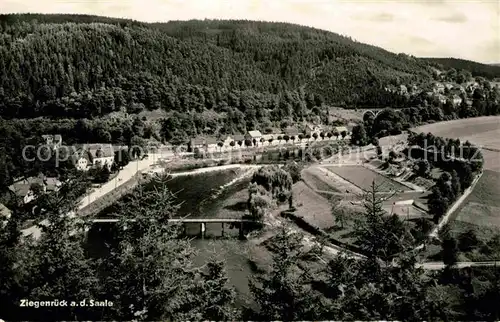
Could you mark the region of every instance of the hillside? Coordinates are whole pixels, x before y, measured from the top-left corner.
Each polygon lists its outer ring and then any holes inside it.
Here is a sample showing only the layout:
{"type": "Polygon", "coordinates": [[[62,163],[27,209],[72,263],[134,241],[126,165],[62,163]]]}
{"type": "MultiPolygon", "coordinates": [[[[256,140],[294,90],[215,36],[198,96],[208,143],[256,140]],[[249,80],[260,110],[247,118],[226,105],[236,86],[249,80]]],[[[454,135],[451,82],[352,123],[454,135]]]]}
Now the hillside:
{"type": "Polygon", "coordinates": [[[419,81],[429,77],[429,73],[421,62],[409,56],[394,54],[379,48],[359,43],[332,33],[296,25],[241,21],[192,21],[150,25],[133,21],[86,16],[32,15],[0,16],[1,25],[0,44],[0,84],[6,104],[0,114],[5,117],[33,117],[41,115],[76,117],[96,117],[135,103],[150,109],[160,107],[168,110],[215,109],[221,111],[220,105],[239,106],[234,100],[249,97],[253,100],[274,102],[259,105],[283,105],[284,115],[280,113],[274,118],[302,116],[301,106],[306,94],[332,105],[359,106],[389,106],[393,100],[382,88],[389,83],[419,81]],[[99,102],[87,102],[79,96],[94,96],[99,102]],[[287,110],[287,103],[292,104],[291,111],[287,110]],[[72,107],[72,100],[81,103],[72,107]]]}
{"type": "Polygon", "coordinates": [[[450,69],[452,68],[456,70],[467,70],[473,74],[471,75],[484,77],[489,79],[500,78],[500,64],[493,64],[489,65],[467,60],[452,58],[422,58],[423,61],[440,66],[440,69],[450,69]]]}
{"type": "Polygon", "coordinates": [[[220,136],[226,133],[244,132],[255,127],[263,131],[272,127],[284,127],[304,122],[327,122],[329,115],[328,106],[359,107],[405,107],[422,105],[427,98],[418,96],[419,90],[427,88],[435,71],[426,61],[402,54],[397,54],[330,32],[291,24],[248,21],[179,21],[151,24],[128,20],[82,15],[0,15],[0,117],[7,119],[17,132],[38,136],[45,133],[61,133],[67,142],[99,141],[129,144],[134,136],[180,142],[201,134],[220,136]],[[411,96],[396,90],[394,85],[417,85],[411,96]]]}

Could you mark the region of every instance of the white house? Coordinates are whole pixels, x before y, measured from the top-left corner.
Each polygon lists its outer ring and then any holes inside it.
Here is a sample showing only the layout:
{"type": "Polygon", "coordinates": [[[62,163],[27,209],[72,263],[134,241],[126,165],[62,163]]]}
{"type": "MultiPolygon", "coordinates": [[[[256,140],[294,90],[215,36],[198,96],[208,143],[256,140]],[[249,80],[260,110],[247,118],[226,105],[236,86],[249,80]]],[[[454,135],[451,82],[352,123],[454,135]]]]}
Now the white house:
{"type": "Polygon", "coordinates": [[[251,130],[253,131],[249,131],[245,136],[245,139],[252,141],[252,145],[255,139],[255,144],[257,147],[260,143],[260,139],[262,138],[262,134],[260,131],[256,130],[251,130]]]}
{"type": "Polygon", "coordinates": [[[114,150],[112,144],[93,143],[95,144],[88,144],[80,146],[76,149],[72,156],[72,160],[74,165],[78,170],[85,171],[92,167],[98,167],[107,166],[110,170],[114,162],[114,150]]]}

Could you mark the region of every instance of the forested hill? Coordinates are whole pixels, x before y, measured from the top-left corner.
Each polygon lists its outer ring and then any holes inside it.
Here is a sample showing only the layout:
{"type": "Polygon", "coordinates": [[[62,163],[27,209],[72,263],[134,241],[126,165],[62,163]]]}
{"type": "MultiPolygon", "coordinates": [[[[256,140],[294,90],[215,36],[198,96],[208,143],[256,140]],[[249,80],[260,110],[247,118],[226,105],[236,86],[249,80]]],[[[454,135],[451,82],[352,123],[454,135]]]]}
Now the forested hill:
{"type": "Polygon", "coordinates": [[[421,59],[431,64],[433,64],[441,69],[445,69],[466,70],[470,71],[474,76],[480,76],[492,79],[496,78],[500,78],[500,64],[493,64],[489,65],[467,60],[452,58],[423,58],[421,59]]]}
{"type": "Polygon", "coordinates": [[[197,21],[148,24],[126,20],[74,15],[2,15],[0,19],[0,115],[5,118],[38,116],[97,117],[126,107],[129,111],[160,108],[185,112],[211,110],[232,113],[238,118],[241,111],[249,124],[258,123],[263,119],[303,118],[314,107],[324,102],[333,105],[356,106],[391,106],[399,101],[383,89],[390,83],[417,83],[431,77],[425,64],[410,56],[394,54],[379,48],[359,43],[333,33],[289,24],[242,21],[197,21]],[[260,111],[253,111],[257,104],[260,111]]]}

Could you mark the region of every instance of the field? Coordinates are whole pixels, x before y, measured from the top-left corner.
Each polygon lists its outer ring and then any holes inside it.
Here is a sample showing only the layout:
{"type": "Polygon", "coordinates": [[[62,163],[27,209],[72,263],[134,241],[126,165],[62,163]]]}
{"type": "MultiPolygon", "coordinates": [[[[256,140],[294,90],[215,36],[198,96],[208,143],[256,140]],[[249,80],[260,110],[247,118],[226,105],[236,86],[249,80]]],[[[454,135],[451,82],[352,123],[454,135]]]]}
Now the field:
{"type": "Polygon", "coordinates": [[[301,176],[303,181],[314,190],[319,191],[340,192],[338,188],[332,184],[328,184],[326,179],[322,174],[317,172],[310,169],[305,169],[307,170],[302,171],[301,176]]]}
{"type": "Polygon", "coordinates": [[[481,178],[468,198],[465,200],[464,205],[459,211],[454,221],[460,221],[475,225],[480,229],[483,229],[480,227],[498,227],[500,230],[500,173],[489,170],[485,170],[481,178]]]}
{"type": "MultiPolygon", "coordinates": [[[[461,252],[460,259],[465,261],[470,260],[483,260],[500,259],[500,255],[496,252],[490,252],[489,249],[495,249],[495,247],[488,247],[488,245],[495,243],[495,236],[500,235],[500,173],[489,170],[485,170],[483,175],[472,192],[455,214],[455,219],[450,222],[450,230],[454,236],[458,238],[461,234],[473,231],[480,242],[479,245],[468,251],[461,252]]],[[[439,258],[439,249],[428,250],[428,256],[432,258],[439,258]]]]}
{"type": "Polygon", "coordinates": [[[468,140],[484,148],[483,153],[485,161],[485,169],[496,171],[500,171],[500,116],[486,116],[481,117],[441,122],[422,126],[413,129],[413,131],[426,133],[430,132],[435,135],[447,138],[458,138],[462,141],[468,140]]]}
{"type": "Polygon", "coordinates": [[[387,178],[371,170],[361,166],[325,166],[324,168],[329,171],[334,173],[355,185],[356,186],[366,191],[371,187],[373,180],[377,186],[380,192],[401,191],[410,190],[407,187],[397,182],[387,178]]]}

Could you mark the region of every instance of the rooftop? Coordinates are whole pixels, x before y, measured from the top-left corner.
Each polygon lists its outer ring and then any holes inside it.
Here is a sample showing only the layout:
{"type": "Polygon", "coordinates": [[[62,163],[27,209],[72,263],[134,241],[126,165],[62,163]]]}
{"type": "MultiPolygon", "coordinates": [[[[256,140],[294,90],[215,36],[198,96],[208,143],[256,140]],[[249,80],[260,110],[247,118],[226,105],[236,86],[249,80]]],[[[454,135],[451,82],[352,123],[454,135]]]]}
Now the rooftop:
{"type": "Polygon", "coordinates": [[[249,131],[248,134],[253,138],[259,138],[263,135],[262,134],[260,131],[256,130],[251,130],[253,131],[249,131]]]}

